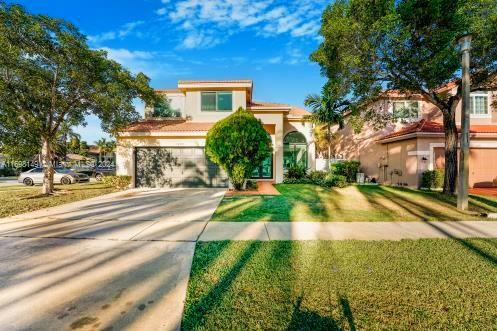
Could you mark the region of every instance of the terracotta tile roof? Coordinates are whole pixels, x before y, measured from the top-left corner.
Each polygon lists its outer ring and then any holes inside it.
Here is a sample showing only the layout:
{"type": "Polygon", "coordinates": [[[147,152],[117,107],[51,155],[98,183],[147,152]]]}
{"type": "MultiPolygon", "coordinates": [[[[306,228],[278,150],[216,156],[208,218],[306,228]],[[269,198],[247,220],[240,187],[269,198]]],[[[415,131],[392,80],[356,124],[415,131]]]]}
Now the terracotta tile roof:
{"type": "MultiPolygon", "coordinates": [[[[187,121],[183,119],[151,119],[147,120],[143,120],[133,123],[126,128],[121,131],[125,132],[205,132],[210,130],[215,123],[193,122],[187,121]]],[[[275,124],[263,124],[266,131],[271,134],[275,134],[275,124]]]]}
{"type": "Polygon", "coordinates": [[[460,80],[459,79],[455,79],[451,81],[450,81],[435,88],[435,92],[440,93],[445,91],[449,91],[451,90],[459,84],[460,80]]]}
{"type": "Polygon", "coordinates": [[[191,122],[187,121],[183,119],[177,120],[163,119],[165,120],[146,120],[140,121],[133,123],[123,130],[125,132],[175,132],[208,131],[215,123],[191,122]]]}
{"type": "Polygon", "coordinates": [[[239,80],[180,80],[179,79],[178,84],[200,84],[219,83],[252,83],[252,80],[247,80],[241,79],[239,80]]]}
{"type": "Polygon", "coordinates": [[[310,115],[311,113],[306,110],[302,108],[286,104],[269,102],[261,101],[252,101],[249,105],[249,107],[286,107],[290,108],[289,114],[295,116],[301,116],[310,115]]]}
{"type": "Polygon", "coordinates": [[[89,145],[88,147],[88,151],[89,153],[93,153],[97,154],[100,153],[100,147],[97,145],[89,145]]]}
{"type": "Polygon", "coordinates": [[[310,115],[312,114],[308,111],[302,108],[297,107],[293,106],[292,107],[289,113],[290,115],[299,116],[303,116],[310,115]]]}
{"type": "Polygon", "coordinates": [[[164,89],[155,89],[155,92],[160,93],[183,93],[183,91],[179,89],[175,88],[168,88],[164,89]]]}
{"type": "Polygon", "coordinates": [[[405,97],[414,98],[420,98],[423,96],[422,95],[418,93],[414,93],[407,91],[403,91],[396,89],[389,89],[382,91],[379,96],[380,97],[398,97],[407,98],[405,97]]]}
{"type": "MultiPolygon", "coordinates": [[[[383,140],[402,136],[414,133],[444,133],[443,124],[438,122],[430,121],[422,119],[390,134],[387,134],[379,140],[383,140]]],[[[470,133],[497,133],[497,125],[470,125],[470,133]]]]}
{"type": "Polygon", "coordinates": [[[249,106],[258,107],[290,107],[290,105],[286,104],[270,102],[261,101],[257,101],[253,100],[255,101],[250,102],[249,106]]]}

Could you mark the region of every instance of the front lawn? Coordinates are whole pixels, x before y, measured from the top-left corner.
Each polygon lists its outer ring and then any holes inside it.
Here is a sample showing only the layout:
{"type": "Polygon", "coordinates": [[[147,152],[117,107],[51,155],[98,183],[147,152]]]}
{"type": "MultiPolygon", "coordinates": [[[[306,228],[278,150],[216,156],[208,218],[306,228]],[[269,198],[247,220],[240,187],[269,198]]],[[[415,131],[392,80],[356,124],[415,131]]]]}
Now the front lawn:
{"type": "Polygon", "coordinates": [[[228,196],[224,198],[211,219],[213,221],[312,221],[316,222],[335,221],[410,221],[431,220],[436,221],[459,220],[481,220],[475,213],[497,212],[497,201],[486,197],[478,196],[471,196],[470,205],[471,213],[462,213],[457,210],[455,198],[448,198],[437,192],[427,192],[404,188],[398,188],[383,186],[350,186],[342,189],[336,188],[326,188],[309,184],[276,184],[276,188],[282,194],[278,196],[228,196]]]}
{"type": "Polygon", "coordinates": [[[481,239],[464,240],[429,239],[425,240],[381,241],[356,241],[258,242],[197,242],[187,294],[182,326],[186,330],[197,329],[216,330],[237,329],[320,330],[403,329],[472,329],[476,330],[493,329],[497,324],[497,240],[481,239]]]}
{"type": "Polygon", "coordinates": [[[114,192],[117,190],[100,183],[80,183],[82,184],[60,185],[55,185],[56,193],[50,196],[40,196],[41,186],[28,187],[19,185],[11,186],[0,186],[0,217],[4,217],[16,215],[62,204],[90,198],[101,195],[114,192]]]}

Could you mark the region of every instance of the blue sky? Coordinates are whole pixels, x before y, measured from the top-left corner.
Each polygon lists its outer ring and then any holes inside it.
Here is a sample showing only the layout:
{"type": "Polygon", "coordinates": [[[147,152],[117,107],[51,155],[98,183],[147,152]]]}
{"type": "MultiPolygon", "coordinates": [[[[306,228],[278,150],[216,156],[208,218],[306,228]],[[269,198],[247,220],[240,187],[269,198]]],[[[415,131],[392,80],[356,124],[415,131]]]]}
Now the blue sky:
{"type": "MultiPolygon", "coordinates": [[[[65,19],[76,25],[87,36],[90,47],[106,49],[110,57],[116,60],[135,73],[141,71],[150,77],[152,88],[175,88],[179,79],[252,79],[254,83],[254,100],[288,103],[302,106],[306,94],[319,92],[325,80],[320,74],[318,65],[309,61],[309,55],[319,44],[319,31],[321,13],[329,1],[315,0],[297,0],[293,1],[267,0],[102,0],[56,0],[34,1],[17,1],[33,13],[41,13],[65,19]]],[[[92,117],[87,119],[87,126],[76,129],[90,144],[101,137],[109,137],[101,131],[98,119],[92,117]]],[[[143,106],[137,102],[137,109],[143,113],[143,106]]]]}

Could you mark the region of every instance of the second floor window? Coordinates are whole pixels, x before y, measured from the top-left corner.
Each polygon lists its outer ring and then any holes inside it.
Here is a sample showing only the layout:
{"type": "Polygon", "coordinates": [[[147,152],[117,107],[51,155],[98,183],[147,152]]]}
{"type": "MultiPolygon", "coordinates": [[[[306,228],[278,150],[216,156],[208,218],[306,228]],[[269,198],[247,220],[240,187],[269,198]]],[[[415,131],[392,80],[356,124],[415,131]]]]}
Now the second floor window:
{"type": "Polygon", "coordinates": [[[417,101],[394,101],[393,104],[393,115],[395,119],[399,119],[403,120],[408,119],[415,119],[419,117],[419,102],[417,101]]]}
{"type": "Polygon", "coordinates": [[[488,97],[486,93],[482,92],[481,93],[477,93],[471,94],[470,99],[470,114],[473,115],[488,115],[488,97]]]}
{"type": "Polygon", "coordinates": [[[232,92],[218,91],[220,92],[201,92],[201,111],[232,111],[232,92]]]}

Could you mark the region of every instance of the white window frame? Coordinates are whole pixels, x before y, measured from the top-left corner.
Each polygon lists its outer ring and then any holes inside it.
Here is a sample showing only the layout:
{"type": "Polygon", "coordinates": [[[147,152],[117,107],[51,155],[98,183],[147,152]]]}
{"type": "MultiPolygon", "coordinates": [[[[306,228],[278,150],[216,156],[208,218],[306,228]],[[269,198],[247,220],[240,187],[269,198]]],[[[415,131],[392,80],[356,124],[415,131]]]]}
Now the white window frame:
{"type": "Polygon", "coordinates": [[[421,116],[421,105],[419,100],[400,99],[398,100],[390,100],[391,105],[390,110],[390,114],[394,115],[395,108],[394,104],[397,103],[404,103],[404,107],[407,107],[407,103],[417,103],[417,116],[413,117],[405,118],[398,118],[399,121],[410,121],[419,119],[421,116]]]}
{"type": "Polygon", "coordinates": [[[472,92],[470,95],[470,118],[491,118],[490,108],[489,105],[490,105],[489,94],[485,92],[477,91],[479,92],[472,92]],[[475,114],[471,113],[471,109],[475,99],[475,97],[483,97],[487,98],[487,108],[486,113],[482,114],[475,114]]]}

